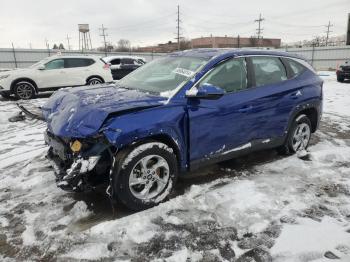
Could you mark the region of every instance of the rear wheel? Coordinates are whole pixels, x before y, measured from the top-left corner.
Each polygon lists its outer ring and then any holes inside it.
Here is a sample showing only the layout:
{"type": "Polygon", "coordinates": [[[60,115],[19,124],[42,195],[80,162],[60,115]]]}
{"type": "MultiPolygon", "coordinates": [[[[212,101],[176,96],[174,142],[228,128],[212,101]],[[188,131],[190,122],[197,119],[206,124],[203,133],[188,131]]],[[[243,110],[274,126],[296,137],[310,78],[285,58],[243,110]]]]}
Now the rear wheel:
{"type": "Polygon", "coordinates": [[[118,162],[118,166],[116,172],[118,172],[118,179],[114,183],[114,191],[121,202],[129,208],[135,210],[142,210],[156,205],[165,199],[171,192],[175,183],[178,174],[177,161],[172,149],[163,143],[155,142],[148,142],[135,147],[127,153],[118,162]]]}
{"type": "Polygon", "coordinates": [[[302,114],[295,118],[291,127],[288,133],[287,139],[284,145],[279,148],[278,147],[278,152],[282,154],[291,154],[307,149],[308,146],[310,141],[311,135],[311,123],[309,119],[306,115],[302,114]]]}
{"type": "Polygon", "coordinates": [[[103,83],[103,80],[97,77],[93,77],[91,78],[87,81],[87,85],[95,85],[103,83]]]}
{"type": "Polygon", "coordinates": [[[17,83],[16,82],[14,89],[14,93],[16,98],[26,100],[31,99],[35,97],[35,88],[33,84],[29,82],[25,81],[21,81],[17,83]]]}

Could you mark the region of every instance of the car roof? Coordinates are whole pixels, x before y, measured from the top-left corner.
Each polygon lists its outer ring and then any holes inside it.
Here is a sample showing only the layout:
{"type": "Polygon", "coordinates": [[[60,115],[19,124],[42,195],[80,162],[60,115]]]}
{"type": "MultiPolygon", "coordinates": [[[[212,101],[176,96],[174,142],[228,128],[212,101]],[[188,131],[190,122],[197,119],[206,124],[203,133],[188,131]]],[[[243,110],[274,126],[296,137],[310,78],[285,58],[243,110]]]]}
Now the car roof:
{"type": "Polygon", "coordinates": [[[106,61],[109,61],[115,59],[119,59],[117,58],[121,59],[126,58],[137,59],[146,60],[142,57],[136,56],[121,55],[117,55],[115,56],[111,56],[103,57],[102,59],[106,61]]]}
{"type": "Polygon", "coordinates": [[[99,56],[91,55],[82,55],[84,54],[80,55],[63,55],[55,54],[57,55],[53,55],[49,57],[46,57],[50,59],[65,58],[85,58],[90,59],[88,58],[96,59],[100,59],[100,57],[99,56]]]}
{"type": "Polygon", "coordinates": [[[193,49],[176,52],[170,54],[170,56],[180,56],[197,57],[201,58],[210,59],[215,57],[219,58],[221,56],[226,57],[230,55],[234,56],[255,55],[261,55],[280,56],[296,58],[306,60],[304,57],[294,54],[286,52],[280,51],[271,50],[255,49],[250,49],[230,48],[202,48],[198,49],[193,49]]]}

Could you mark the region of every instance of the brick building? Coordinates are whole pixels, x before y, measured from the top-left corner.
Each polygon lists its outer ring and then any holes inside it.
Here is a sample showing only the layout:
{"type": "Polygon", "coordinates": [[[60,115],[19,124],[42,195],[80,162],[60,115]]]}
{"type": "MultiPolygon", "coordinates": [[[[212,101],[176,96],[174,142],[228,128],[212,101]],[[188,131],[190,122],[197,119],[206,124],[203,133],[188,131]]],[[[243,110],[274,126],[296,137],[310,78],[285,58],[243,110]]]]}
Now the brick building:
{"type": "Polygon", "coordinates": [[[267,47],[276,48],[280,47],[281,43],[281,39],[275,39],[267,38],[259,39],[251,37],[250,38],[246,37],[228,37],[226,36],[222,37],[218,37],[211,36],[207,37],[196,38],[191,40],[191,44],[192,48],[226,48],[249,47],[267,47]]]}

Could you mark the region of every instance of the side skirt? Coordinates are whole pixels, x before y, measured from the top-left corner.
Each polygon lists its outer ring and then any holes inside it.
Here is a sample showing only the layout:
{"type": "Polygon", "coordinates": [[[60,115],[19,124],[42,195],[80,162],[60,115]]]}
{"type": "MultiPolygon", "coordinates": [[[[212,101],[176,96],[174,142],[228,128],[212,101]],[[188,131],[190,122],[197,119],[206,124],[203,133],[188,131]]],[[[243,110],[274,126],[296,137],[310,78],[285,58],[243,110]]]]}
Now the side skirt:
{"type": "Polygon", "coordinates": [[[217,154],[208,156],[208,157],[196,160],[190,162],[190,170],[192,171],[201,167],[214,164],[216,163],[225,161],[233,158],[238,157],[249,154],[256,151],[267,149],[277,148],[279,146],[283,145],[284,141],[285,141],[285,137],[277,137],[279,138],[267,139],[258,139],[242,145],[233,149],[221,152],[217,154]]]}

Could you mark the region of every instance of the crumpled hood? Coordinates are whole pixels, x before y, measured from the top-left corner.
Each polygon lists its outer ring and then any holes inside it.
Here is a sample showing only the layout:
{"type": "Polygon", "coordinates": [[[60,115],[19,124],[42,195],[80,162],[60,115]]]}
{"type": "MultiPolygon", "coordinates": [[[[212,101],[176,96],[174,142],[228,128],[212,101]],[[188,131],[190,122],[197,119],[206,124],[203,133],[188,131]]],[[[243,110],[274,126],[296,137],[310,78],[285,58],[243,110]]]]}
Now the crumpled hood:
{"type": "Polygon", "coordinates": [[[97,133],[108,116],[112,113],[117,113],[122,111],[163,105],[167,98],[148,94],[140,91],[121,88],[113,85],[82,86],[81,87],[61,89],[53,94],[45,105],[42,107],[43,115],[51,132],[58,136],[65,137],[84,137],[93,135],[97,133]]]}

